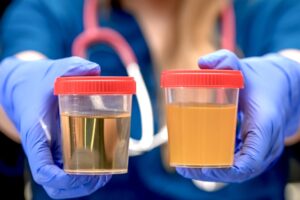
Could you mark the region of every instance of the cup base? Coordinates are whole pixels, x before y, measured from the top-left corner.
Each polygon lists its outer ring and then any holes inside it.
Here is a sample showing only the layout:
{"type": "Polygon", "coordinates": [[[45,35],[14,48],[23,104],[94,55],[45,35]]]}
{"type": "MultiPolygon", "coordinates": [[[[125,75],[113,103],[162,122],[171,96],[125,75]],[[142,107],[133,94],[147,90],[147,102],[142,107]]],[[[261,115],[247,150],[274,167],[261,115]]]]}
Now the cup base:
{"type": "Polygon", "coordinates": [[[123,174],[127,173],[128,170],[126,169],[75,169],[77,170],[64,169],[64,171],[68,174],[85,175],[102,175],[119,174],[123,174]]]}
{"type": "Polygon", "coordinates": [[[171,163],[170,166],[174,167],[189,168],[229,168],[233,166],[232,164],[224,165],[191,165],[181,164],[171,163]]]}

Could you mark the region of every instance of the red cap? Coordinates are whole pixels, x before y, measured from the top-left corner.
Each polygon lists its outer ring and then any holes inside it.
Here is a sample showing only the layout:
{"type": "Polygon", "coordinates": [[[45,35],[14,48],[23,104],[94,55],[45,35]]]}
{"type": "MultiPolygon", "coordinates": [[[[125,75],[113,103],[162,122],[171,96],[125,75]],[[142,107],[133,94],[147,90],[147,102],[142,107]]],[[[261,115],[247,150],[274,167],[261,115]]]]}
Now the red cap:
{"type": "Polygon", "coordinates": [[[54,89],[54,95],[67,95],[76,94],[80,95],[103,94],[135,94],[136,90],[136,83],[132,77],[116,77],[94,76],[78,76],[74,77],[60,77],[56,79],[54,89]]]}
{"type": "Polygon", "coordinates": [[[243,88],[244,84],[243,81],[243,77],[241,72],[236,70],[216,70],[201,69],[197,70],[167,70],[162,72],[161,79],[161,87],[167,88],[170,87],[197,87],[226,88],[243,88]]]}

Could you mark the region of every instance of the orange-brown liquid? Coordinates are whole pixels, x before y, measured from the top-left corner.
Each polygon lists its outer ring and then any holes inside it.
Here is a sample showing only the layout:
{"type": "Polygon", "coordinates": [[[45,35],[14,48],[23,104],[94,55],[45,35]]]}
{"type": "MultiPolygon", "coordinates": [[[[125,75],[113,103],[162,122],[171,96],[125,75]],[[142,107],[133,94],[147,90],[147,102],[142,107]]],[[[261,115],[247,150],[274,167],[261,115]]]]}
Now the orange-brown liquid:
{"type": "Polygon", "coordinates": [[[230,166],[233,164],[236,121],[236,114],[237,110],[235,105],[225,105],[203,104],[169,104],[167,107],[167,122],[169,141],[170,165],[175,166],[198,167],[223,167],[230,166]]]}

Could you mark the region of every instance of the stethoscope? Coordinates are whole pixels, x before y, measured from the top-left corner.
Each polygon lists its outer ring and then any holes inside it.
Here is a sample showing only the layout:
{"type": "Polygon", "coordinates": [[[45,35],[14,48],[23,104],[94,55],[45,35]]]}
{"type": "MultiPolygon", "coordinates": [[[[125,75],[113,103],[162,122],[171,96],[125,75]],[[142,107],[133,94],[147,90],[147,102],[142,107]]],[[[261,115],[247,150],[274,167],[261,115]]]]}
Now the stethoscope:
{"type": "MultiPolygon", "coordinates": [[[[86,52],[89,46],[93,45],[96,43],[104,43],[110,45],[120,58],[127,71],[128,75],[134,77],[137,87],[136,95],[141,115],[142,134],[140,140],[130,138],[129,145],[129,152],[131,156],[139,155],[143,153],[151,150],[167,142],[168,138],[166,125],[162,127],[157,134],[154,134],[154,123],[152,107],[149,94],[146,88],[145,83],[141,74],[137,59],[131,47],[122,35],[113,29],[105,27],[100,27],[98,22],[99,8],[98,4],[99,0],[84,0],[84,6],[83,19],[84,31],[78,35],[73,44],[72,51],[73,55],[86,58],[86,52]]],[[[233,7],[231,4],[222,11],[221,16],[221,39],[220,41],[221,47],[233,51],[235,50],[235,19],[233,7]]],[[[217,185],[213,186],[205,190],[216,190],[217,185]]],[[[203,185],[199,185],[200,183],[193,181],[197,186],[205,189],[203,185]]]]}

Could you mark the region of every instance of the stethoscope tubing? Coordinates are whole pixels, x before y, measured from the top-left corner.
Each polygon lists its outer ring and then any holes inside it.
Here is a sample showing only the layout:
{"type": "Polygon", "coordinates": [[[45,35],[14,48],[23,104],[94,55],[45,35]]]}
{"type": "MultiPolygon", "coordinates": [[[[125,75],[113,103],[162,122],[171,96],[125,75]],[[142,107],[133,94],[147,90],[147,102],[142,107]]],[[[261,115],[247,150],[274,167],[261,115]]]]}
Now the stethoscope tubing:
{"type": "MultiPolygon", "coordinates": [[[[84,31],[76,37],[73,43],[72,50],[73,55],[85,58],[87,57],[86,52],[89,46],[99,43],[107,43],[117,53],[126,69],[128,75],[134,77],[137,87],[137,91],[136,95],[141,115],[142,132],[142,136],[140,140],[137,140],[130,138],[129,152],[131,156],[138,155],[151,150],[167,142],[168,138],[167,129],[165,125],[161,128],[157,134],[154,134],[154,123],[152,106],[148,92],[144,81],[134,52],[128,43],[122,35],[113,29],[100,27],[98,20],[99,11],[98,0],[85,0],[84,2],[83,23],[84,31]]],[[[222,11],[221,16],[221,47],[233,51],[235,50],[235,19],[233,5],[231,4],[222,11]]]]}

